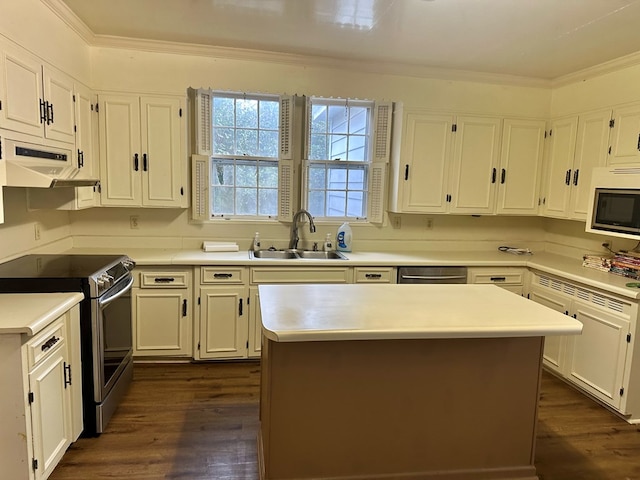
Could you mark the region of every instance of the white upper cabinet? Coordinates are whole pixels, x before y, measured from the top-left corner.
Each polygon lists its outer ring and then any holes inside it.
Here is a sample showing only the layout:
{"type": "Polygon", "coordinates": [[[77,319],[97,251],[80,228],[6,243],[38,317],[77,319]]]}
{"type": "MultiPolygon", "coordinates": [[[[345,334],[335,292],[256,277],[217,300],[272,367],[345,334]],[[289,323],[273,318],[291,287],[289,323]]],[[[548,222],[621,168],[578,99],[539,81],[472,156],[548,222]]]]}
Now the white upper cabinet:
{"type": "Polygon", "coordinates": [[[42,138],[70,143],[75,143],[74,121],[73,80],[63,73],[46,66],[36,57],[23,50],[8,43],[1,43],[0,48],[0,92],[2,99],[0,114],[0,128],[18,132],[42,138]]]}
{"type": "Polygon", "coordinates": [[[544,138],[545,122],[540,120],[505,119],[503,123],[502,145],[500,159],[500,166],[496,173],[496,181],[498,185],[496,213],[501,214],[528,215],[534,215],[538,213],[539,194],[544,150],[544,138]]]}
{"type": "Polygon", "coordinates": [[[611,147],[608,158],[607,165],[616,165],[634,163],[640,163],[640,104],[634,104],[613,110],[613,117],[611,137],[611,147]]]}
{"type": "Polygon", "coordinates": [[[186,207],[184,177],[183,172],[186,160],[184,140],[185,134],[184,99],[180,97],[142,97],[131,95],[99,95],[100,138],[101,205],[109,206],[186,207]]]}
{"type": "MultiPolygon", "coordinates": [[[[77,164],[84,177],[99,178],[98,151],[98,127],[97,96],[87,88],[81,85],[75,85],[76,147],[77,164]]],[[[92,207],[99,205],[99,196],[95,187],[76,187],[77,209],[92,207]]]]}
{"type": "Polygon", "coordinates": [[[546,187],[543,212],[545,216],[585,220],[587,211],[592,168],[606,165],[609,141],[611,110],[607,109],[556,120],[551,123],[549,156],[546,167],[546,187]]]}

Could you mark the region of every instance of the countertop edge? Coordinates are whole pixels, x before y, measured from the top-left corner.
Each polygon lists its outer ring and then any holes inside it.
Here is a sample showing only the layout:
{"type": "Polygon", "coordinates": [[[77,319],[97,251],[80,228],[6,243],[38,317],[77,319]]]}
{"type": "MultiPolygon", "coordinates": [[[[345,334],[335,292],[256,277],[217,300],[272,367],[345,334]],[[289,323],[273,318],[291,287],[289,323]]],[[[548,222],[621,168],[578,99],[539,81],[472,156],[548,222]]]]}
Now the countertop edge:
{"type": "Polygon", "coordinates": [[[27,319],[23,325],[18,325],[6,327],[0,327],[0,334],[25,334],[29,336],[34,336],[81,301],[84,297],[82,293],[76,292],[70,292],[66,293],[47,293],[43,294],[39,293],[3,294],[1,295],[23,296],[31,302],[46,295],[49,298],[60,297],[58,301],[43,313],[27,319]]]}

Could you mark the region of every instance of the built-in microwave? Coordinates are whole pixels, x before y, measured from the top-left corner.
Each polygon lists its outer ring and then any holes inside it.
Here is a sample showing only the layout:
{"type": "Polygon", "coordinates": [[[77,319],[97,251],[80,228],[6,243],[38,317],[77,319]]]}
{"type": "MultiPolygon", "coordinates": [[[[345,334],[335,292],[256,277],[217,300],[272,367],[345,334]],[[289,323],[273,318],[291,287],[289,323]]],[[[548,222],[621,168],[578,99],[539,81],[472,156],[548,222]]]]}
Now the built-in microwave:
{"type": "Polygon", "coordinates": [[[627,238],[640,239],[640,168],[595,168],[593,174],[589,210],[586,227],[587,232],[596,233],[627,238]]]}

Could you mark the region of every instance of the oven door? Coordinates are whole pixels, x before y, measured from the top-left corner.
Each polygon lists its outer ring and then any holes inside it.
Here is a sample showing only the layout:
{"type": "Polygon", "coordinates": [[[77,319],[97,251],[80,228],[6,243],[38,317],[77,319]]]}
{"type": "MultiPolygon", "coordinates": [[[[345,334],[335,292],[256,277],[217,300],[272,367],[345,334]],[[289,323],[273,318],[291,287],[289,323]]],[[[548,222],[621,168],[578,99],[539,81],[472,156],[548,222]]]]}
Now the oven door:
{"type": "Polygon", "coordinates": [[[93,331],[94,381],[94,395],[96,403],[102,403],[117,381],[120,375],[132,358],[132,305],[131,292],[134,278],[130,275],[120,281],[100,297],[92,299],[93,331]]]}

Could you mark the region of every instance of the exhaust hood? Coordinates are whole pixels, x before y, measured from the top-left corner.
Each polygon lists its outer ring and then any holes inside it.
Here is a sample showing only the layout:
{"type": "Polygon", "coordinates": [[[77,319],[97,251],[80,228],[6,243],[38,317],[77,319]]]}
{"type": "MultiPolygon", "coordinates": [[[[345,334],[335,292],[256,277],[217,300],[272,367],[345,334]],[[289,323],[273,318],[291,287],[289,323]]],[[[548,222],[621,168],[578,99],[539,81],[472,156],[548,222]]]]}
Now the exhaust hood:
{"type": "Polygon", "coordinates": [[[80,168],[76,167],[73,161],[73,154],[70,149],[32,144],[12,140],[5,137],[2,140],[2,158],[6,164],[6,186],[13,187],[26,187],[47,188],[95,186],[99,183],[98,179],[86,177],[80,168]]]}

